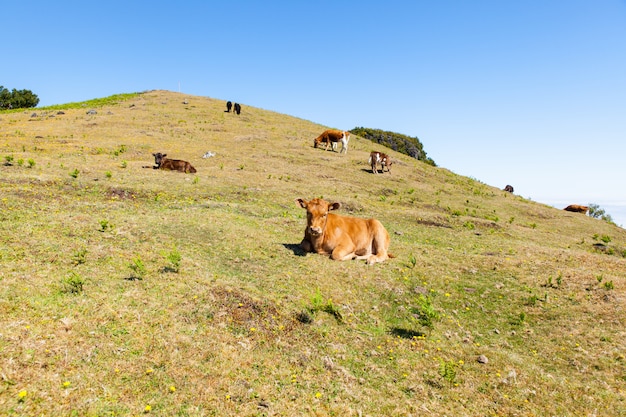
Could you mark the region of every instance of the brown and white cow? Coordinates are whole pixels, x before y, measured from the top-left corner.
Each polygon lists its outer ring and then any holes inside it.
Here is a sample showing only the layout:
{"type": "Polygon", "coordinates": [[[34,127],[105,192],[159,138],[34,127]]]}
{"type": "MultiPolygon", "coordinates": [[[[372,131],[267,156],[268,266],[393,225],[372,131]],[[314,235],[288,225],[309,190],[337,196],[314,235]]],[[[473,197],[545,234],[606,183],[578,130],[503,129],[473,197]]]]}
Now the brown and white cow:
{"type": "Polygon", "coordinates": [[[384,173],[385,166],[390,174],[390,167],[392,164],[391,158],[387,155],[383,153],[376,151],[372,151],[369,156],[368,162],[371,166],[372,169],[372,173],[377,174],[378,172],[377,165],[380,164],[382,173],[384,173]]]}
{"type": "Polygon", "coordinates": [[[188,173],[196,173],[196,170],[189,162],[181,160],[171,159],[166,158],[167,154],[157,153],[153,153],[155,160],[155,166],[152,168],[157,169],[171,170],[178,171],[188,173]]]}
{"type": "Polygon", "coordinates": [[[340,153],[347,153],[349,138],[350,140],[350,132],[338,130],[330,129],[325,131],[317,137],[314,141],[314,149],[321,145],[321,143],[326,143],[326,151],[330,145],[332,149],[336,151],[337,143],[341,142],[342,146],[340,153]]]}
{"type": "Polygon", "coordinates": [[[316,198],[309,201],[297,198],[298,205],[307,210],[307,224],[304,237],[300,245],[305,252],[311,252],[328,255],[334,260],[366,259],[368,264],[382,262],[394,256],[388,252],[390,241],[389,234],[383,225],[376,219],[366,219],[342,216],[330,212],[340,208],[340,203],[329,203],[322,199],[316,198]]]}
{"type": "Polygon", "coordinates": [[[567,211],[581,213],[587,213],[589,209],[589,207],[580,205],[572,204],[573,205],[569,205],[563,210],[567,211]]]}

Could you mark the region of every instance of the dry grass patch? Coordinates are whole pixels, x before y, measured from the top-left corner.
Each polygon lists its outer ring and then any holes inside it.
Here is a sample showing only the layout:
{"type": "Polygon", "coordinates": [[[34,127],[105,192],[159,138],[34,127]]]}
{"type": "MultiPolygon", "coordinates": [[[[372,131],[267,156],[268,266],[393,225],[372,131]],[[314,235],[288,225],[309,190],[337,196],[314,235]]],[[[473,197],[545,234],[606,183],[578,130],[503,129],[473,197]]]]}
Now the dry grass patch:
{"type": "Polygon", "coordinates": [[[31,112],[0,112],[0,158],[12,157],[10,165],[0,165],[0,409],[8,415],[370,415],[625,415],[626,371],[624,321],[626,231],[602,221],[558,210],[396,154],[393,174],[372,175],[366,160],[378,146],[354,136],[347,155],[312,148],[312,140],[327,127],[245,105],[240,116],[224,113],[224,101],[159,90],[64,107],[59,115],[31,118],[31,112]],[[378,218],[391,233],[393,261],[370,268],[361,262],[333,262],[323,255],[304,255],[298,248],[306,221],[294,199],[318,197],[343,202],[344,214],[378,218]],[[153,164],[153,151],[191,162],[198,171],[193,175],[142,168],[153,164]]]}

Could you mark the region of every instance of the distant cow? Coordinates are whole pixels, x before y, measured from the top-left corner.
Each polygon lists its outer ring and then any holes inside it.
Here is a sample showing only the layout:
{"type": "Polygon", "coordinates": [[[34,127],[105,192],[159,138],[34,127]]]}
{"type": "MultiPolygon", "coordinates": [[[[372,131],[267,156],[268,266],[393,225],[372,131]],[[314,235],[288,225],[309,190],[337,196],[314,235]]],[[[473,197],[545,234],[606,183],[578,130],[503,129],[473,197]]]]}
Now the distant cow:
{"type": "Polygon", "coordinates": [[[588,212],[589,208],[588,206],[585,206],[573,204],[571,205],[569,205],[563,210],[571,212],[582,213],[586,214],[588,212]]]}
{"type": "Polygon", "coordinates": [[[336,148],[336,144],[340,142],[342,143],[342,148],[340,153],[347,152],[348,142],[350,138],[349,132],[342,131],[340,130],[330,129],[325,131],[316,138],[314,140],[314,148],[319,147],[322,143],[326,143],[326,151],[330,145],[334,151],[336,148]]]}
{"type": "Polygon", "coordinates": [[[307,210],[307,224],[304,237],[300,245],[305,252],[311,252],[328,255],[334,260],[366,259],[368,264],[382,262],[394,256],[388,253],[390,241],[389,233],[377,219],[365,219],[342,216],[329,212],[340,208],[340,203],[330,203],[318,198],[308,201],[297,199],[298,205],[307,210]]]}
{"type": "Polygon", "coordinates": [[[234,106],[234,114],[235,112],[238,116],[241,112],[241,105],[237,103],[235,103],[234,106]]]}
{"type": "Polygon", "coordinates": [[[392,164],[391,158],[384,153],[373,151],[370,155],[368,162],[371,166],[372,170],[372,173],[377,174],[378,172],[377,165],[380,164],[382,173],[384,173],[385,166],[390,173],[390,167],[392,164]]]}
{"type": "Polygon", "coordinates": [[[166,158],[167,154],[157,153],[153,153],[155,160],[156,166],[152,167],[155,169],[171,170],[183,172],[188,173],[196,173],[196,170],[189,162],[181,160],[171,159],[166,158]]]}
{"type": "Polygon", "coordinates": [[[509,185],[506,185],[504,189],[503,190],[507,192],[512,193],[514,192],[514,190],[513,186],[509,185]]]}
{"type": "Polygon", "coordinates": [[[232,104],[233,105],[231,101],[227,101],[226,106],[227,110],[224,112],[230,112],[232,108],[232,104]]]}

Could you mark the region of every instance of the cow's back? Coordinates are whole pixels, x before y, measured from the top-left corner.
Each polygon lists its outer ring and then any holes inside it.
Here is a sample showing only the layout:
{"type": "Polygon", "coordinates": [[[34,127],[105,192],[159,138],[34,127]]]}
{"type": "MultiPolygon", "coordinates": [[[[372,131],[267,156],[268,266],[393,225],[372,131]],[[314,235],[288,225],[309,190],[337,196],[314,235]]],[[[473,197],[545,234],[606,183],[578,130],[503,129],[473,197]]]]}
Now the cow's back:
{"type": "Polygon", "coordinates": [[[327,226],[324,235],[324,247],[328,248],[332,251],[344,234],[349,236],[357,247],[363,249],[366,247],[370,250],[372,240],[381,228],[386,236],[387,247],[389,243],[389,237],[387,232],[381,222],[374,218],[366,219],[361,218],[344,216],[333,213],[329,213],[327,226]]]}

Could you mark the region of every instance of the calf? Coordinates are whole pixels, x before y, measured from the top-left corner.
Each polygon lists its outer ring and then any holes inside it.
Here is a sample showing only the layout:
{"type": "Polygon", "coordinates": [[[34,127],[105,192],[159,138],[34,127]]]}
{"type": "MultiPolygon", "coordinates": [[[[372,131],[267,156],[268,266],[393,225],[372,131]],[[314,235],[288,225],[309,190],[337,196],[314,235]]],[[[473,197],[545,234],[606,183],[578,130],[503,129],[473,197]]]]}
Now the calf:
{"type": "Polygon", "coordinates": [[[382,173],[384,173],[385,166],[390,174],[390,166],[393,164],[389,156],[381,152],[373,151],[370,155],[368,162],[371,166],[372,169],[372,173],[376,174],[378,173],[377,164],[380,164],[382,173]]]}
{"type": "Polygon", "coordinates": [[[347,153],[348,143],[350,136],[349,132],[342,131],[340,130],[330,129],[325,131],[316,138],[314,140],[314,148],[317,148],[322,143],[326,143],[326,147],[325,150],[328,150],[329,145],[330,147],[331,145],[334,151],[338,142],[342,142],[342,148],[340,153],[344,152],[347,153]]]}
{"type": "Polygon", "coordinates": [[[563,210],[573,212],[582,213],[586,214],[588,212],[589,208],[590,207],[580,205],[572,204],[573,205],[569,205],[563,210]]]}
{"type": "Polygon", "coordinates": [[[157,165],[152,168],[157,169],[171,170],[178,171],[188,173],[196,173],[196,170],[189,162],[181,160],[171,159],[166,158],[167,154],[157,153],[153,153],[155,160],[155,165],[157,165]]]}
{"type": "Polygon", "coordinates": [[[300,244],[301,248],[306,252],[313,252],[330,256],[334,260],[366,259],[368,265],[383,261],[394,256],[388,252],[390,241],[389,233],[377,219],[365,219],[342,216],[329,212],[340,208],[340,203],[330,203],[318,198],[308,201],[297,198],[298,205],[307,210],[307,224],[304,237],[300,244]]]}

